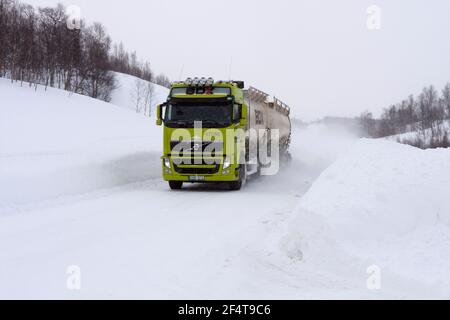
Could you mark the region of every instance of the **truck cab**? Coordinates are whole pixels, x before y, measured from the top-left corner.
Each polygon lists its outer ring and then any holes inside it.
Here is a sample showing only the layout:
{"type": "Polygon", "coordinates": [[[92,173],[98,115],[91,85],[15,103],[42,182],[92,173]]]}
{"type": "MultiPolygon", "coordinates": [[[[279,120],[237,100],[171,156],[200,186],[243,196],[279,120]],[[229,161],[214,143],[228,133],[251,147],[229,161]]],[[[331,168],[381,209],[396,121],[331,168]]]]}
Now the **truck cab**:
{"type": "Polygon", "coordinates": [[[211,78],[189,78],[185,81],[172,84],[169,95],[166,102],[157,106],[157,125],[163,126],[164,133],[163,138],[162,172],[164,180],[168,182],[171,189],[180,190],[184,183],[227,183],[231,190],[240,190],[247,178],[246,139],[246,134],[248,127],[248,107],[244,100],[244,83],[239,81],[215,81],[211,78]]]}

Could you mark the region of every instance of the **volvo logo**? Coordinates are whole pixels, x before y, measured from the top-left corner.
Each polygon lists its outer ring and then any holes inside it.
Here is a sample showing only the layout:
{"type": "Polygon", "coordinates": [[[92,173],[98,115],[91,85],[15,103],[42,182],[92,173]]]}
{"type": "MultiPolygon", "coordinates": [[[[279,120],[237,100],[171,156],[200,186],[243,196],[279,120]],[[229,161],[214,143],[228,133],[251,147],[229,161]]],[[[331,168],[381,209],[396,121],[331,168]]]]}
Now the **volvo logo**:
{"type": "Polygon", "coordinates": [[[199,151],[201,146],[200,145],[199,143],[195,143],[193,147],[194,152],[195,151],[199,151]]]}

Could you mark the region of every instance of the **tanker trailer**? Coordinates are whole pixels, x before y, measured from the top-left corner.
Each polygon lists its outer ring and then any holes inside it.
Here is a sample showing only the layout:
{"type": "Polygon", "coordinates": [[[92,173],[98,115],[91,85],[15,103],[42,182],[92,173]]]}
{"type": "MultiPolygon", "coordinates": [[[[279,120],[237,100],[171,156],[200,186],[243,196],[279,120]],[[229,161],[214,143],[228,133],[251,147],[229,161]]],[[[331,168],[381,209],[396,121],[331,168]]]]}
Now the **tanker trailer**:
{"type": "MultiPolygon", "coordinates": [[[[245,101],[250,111],[250,115],[254,115],[253,119],[250,119],[250,127],[259,130],[258,143],[248,143],[257,147],[258,159],[258,173],[260,168],[264,166],[263,162],[268,162],[258,158],[262,155],[271,158],[273,149],[273,142],[277,142],[278,146],[275,151],[279,153],[277,157],[280,161],[286,160],[290,160],[289,148],[291,140],[291,130],[290,107],[277,98],[272,97],[260,90],[252,87],[244,91],[245,101]],[[265,150],[261,151],[263,145],[265,150]],[[274,136],[275,130],[278,133],[274,136]],[[273,141],[272,136],[274,137],[276,141],[273,141]]],[[[255,152],[253,149],[250,153],[255,152]]]]}

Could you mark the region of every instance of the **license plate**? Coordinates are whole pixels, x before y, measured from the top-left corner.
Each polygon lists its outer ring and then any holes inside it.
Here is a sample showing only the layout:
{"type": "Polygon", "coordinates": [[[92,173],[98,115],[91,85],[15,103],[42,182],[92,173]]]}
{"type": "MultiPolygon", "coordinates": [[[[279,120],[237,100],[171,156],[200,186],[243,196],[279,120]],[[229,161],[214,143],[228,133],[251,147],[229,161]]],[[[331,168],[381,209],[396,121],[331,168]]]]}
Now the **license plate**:
{"type": "Polygon", "coordinates": [[[205,177],[203,176],[190,176],[189,179],[191,181],[204,181],[205,179],[205,177]]]}

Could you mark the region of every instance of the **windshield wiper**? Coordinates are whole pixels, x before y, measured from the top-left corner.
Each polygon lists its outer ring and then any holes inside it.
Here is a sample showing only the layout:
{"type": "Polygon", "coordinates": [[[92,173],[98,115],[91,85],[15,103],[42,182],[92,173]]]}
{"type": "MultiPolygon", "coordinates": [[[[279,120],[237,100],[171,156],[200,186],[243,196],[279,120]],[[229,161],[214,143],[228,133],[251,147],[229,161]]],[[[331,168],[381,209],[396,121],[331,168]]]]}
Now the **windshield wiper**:
{"type": "MultiPolygon", "coordinates": [[[[166,122],[166,125],[171,126],[175,126],[179,128],[187,128],[194,127],[194,121],[186,120],[171,120],[166,122]]],[[[222,122],[214,120],[203,120],[197,122],[201,122],[203,126],[208,126],[213,128],[216,127],[225,127],[229,126],[229,122],[222,122]]]]}
{"type": "Polygon", "coordinates": [[[171,120],[166,123],[166,124],[170,126],[175,126],[179,128],[188,128],[191,123],[192,123],[191,121],[183,120],[171,120]]]}
{"type": "Polygon", "coordinates": [[[225,127],[229,125],[228,124],[227,122],[222,122],[214,120],[203,120],[202,123],[209,125],[213,125],[225,127]]]}

